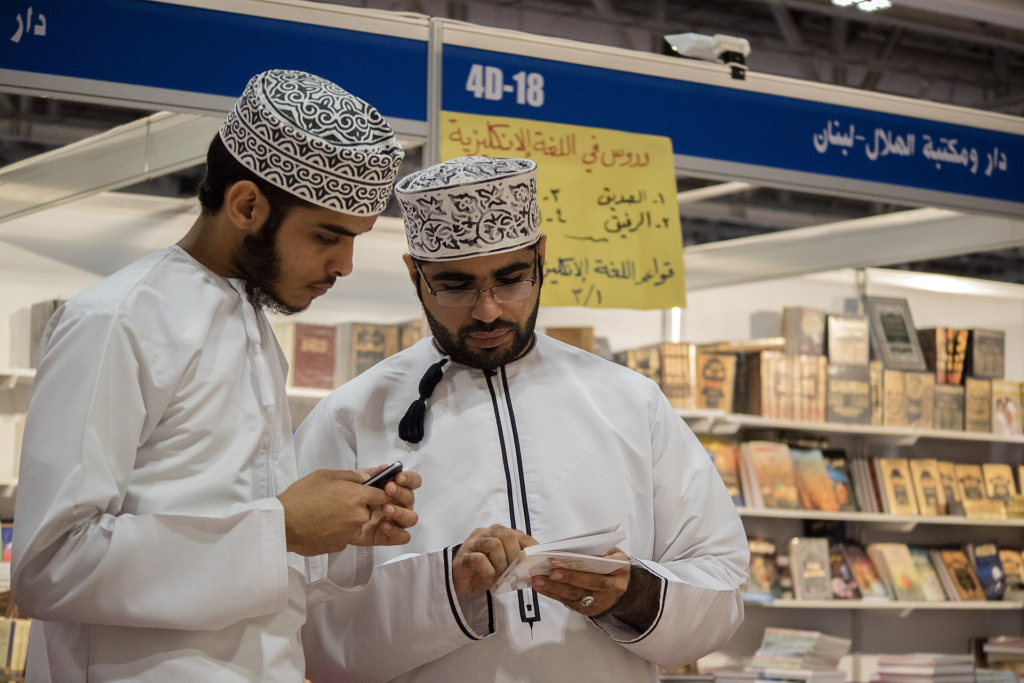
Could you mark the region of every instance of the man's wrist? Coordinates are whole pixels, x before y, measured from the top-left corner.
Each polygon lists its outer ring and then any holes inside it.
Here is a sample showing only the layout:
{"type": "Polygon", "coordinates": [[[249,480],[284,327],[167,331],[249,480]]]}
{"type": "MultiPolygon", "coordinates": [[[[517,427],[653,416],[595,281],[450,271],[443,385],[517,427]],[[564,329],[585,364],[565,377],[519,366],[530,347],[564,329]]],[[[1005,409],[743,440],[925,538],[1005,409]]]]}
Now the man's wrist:
{"type": "Polygon", "coordinates": [[[658,614],[661,596],[661,579],[636,562],[631,561],[629,582],[626,591],[611,608],[592,618],[599,619],[604,617],[613,616],[639,632],[646,632],[653,624],[658,614]]]}

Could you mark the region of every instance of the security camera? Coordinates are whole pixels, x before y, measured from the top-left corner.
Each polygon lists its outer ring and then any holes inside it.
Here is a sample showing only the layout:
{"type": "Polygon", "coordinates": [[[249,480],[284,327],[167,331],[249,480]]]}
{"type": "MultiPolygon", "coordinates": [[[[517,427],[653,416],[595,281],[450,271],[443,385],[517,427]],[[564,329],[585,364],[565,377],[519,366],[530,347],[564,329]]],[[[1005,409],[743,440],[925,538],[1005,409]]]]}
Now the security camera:
{"type": "Polygon", "coordinates": [[[747,71],[746,58],[750,53],[750,43],[745,39],[718,34],[711,36],[694,33],[685,33],[665,36],[667,54],[722,63],[730,66],[733,78],[743,80],[747,71]]]}

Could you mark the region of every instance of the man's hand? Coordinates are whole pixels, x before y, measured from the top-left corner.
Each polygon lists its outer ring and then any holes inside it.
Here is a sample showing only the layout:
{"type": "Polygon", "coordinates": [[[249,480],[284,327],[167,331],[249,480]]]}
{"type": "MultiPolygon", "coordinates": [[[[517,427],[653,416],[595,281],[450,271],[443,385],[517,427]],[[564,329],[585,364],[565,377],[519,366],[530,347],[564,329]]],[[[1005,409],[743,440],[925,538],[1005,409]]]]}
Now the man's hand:
{"type": "MultiPolygon", "coordinates": [[[[384,490],[388,497],[388,501],[385,505],[373,509],[371,517],[363,527],[358,537],[351,541],[351,545],[366,546],[386,546],[407,544],[412,538],[407,530],[418,522],[418,515],[413,510],[415,497],[413,492],[421,486],[422,481],[420,475],[411,471],[403,471],[396,476],[394,480],[386,485],[384,490]]],[[[356,471],[365,481],[388,466],[381,465],[375,468],[365,468],[356,471]]]]}
{"type": "MultiPolygon", "coordinates": [[[[563,569],[553,569],[547,577],[535,576],[532,580],[533,587],[540,594],[560,602],[569,608],[585,616],[593,617],[613,609],[626,591],[630,580],[630,566],[625,566],[607,575],[563,569]],[[588,595],[593,596],[593,603],[588,607],[584,607],[580,601],[588,595]]],[[[617,548],[613,548],[604,556],[628,561],[628,556],[617,548]]]]}
{"type": "Polygon", "coordinates": [[[295,482],[277,497],[284,508],[287,550],[305,556],[311,556],[342,551],[349,544],[360,539],[364,527],[372,519],[373,509],[388,505],[388,496],[384,491],[363,485],[364,477],[355,471],[318,470],[295,482]]]}
{"type": "Polygon", "coordinates": [[[522,532],[505,527],[499,524],[495,524],[487,528],[478,528],[464,541],[453,559],[452,573],[454,586],[457,597],[461,597],[469,592],[482,592],[490,589],[505,570],[518,556],[522,549],[537,544],[536,540],[522,532]]]}

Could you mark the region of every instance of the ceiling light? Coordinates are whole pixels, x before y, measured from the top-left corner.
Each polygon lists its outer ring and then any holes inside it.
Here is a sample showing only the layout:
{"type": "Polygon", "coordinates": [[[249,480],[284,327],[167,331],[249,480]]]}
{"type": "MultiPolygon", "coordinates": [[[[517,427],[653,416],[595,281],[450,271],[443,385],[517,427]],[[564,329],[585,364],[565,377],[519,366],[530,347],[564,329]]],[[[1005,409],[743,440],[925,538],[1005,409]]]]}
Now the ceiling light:
{"type": "Polygon", "coordinates": [[[847,7],[856,6],[859,10],[867,12],[873,12],[879,10],[886,9],[892,6],[891,0],[832,0],[832,4],[841,7],[847,7]]]}

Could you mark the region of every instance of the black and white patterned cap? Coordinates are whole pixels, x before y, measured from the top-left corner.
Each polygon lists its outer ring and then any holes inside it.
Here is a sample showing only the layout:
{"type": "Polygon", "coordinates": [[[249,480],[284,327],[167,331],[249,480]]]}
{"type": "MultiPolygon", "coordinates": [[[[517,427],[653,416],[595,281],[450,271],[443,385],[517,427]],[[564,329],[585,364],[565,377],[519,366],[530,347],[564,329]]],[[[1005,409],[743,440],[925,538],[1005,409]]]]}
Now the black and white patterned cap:
{"type": "Polygon", "coordinates": [[[432,166],[404,177],[396,186],[396,196],[403,211],[409,252],[413,257],[428,261],[439,261],[475,257],[512,251],[538,242],[540,221],[536,187],[536,163],[528,159],[506,158],[462,157],[432,166]]]}
{"type": "Polygon", "coordinates": [[[404,154],[389,125],[374,107],[329,81],[302,71],[270,70],[254,76],[220,128],[220,134],[225,146],[240,163],[260,177],[280,188],[314,204],[346,214],[368,216],[381,213],[386,206],[404,154]]]}

